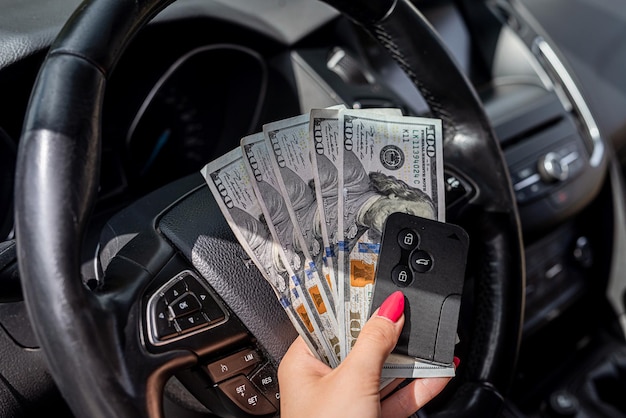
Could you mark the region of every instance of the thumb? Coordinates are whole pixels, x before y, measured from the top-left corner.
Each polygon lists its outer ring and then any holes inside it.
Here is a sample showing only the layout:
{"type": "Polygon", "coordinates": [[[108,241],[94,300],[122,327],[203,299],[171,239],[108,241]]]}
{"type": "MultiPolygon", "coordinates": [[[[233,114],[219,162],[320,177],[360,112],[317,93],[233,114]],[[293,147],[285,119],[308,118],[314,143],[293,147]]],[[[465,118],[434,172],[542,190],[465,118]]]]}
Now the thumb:
{"type": "Polygon", "coordinates": [[[359,367],[355,365],[360,365],[367,370],[366,373],[371,374],[372,369],[381,370],[385,361],[395,346],[400,335],[404,321],[404,295],[399,291],[395,291],[382,303],[381,307],[374,312],[361,331],[353,348],[345,360],[356,364],[350,367],[359,367]]]}

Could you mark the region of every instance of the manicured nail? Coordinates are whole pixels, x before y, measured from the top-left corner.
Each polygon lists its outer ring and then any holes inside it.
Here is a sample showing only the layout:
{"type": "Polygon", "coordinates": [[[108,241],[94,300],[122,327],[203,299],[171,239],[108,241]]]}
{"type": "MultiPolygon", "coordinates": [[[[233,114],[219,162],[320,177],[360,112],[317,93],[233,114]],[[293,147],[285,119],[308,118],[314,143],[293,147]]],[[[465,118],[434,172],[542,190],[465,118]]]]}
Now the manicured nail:
{"type": "Polygon", "coordinates": [[[380,307],[378,315],[386,318],[390,320],[395,323],[402,315],[404,311],[404,294],[400,291],[396,291],[387,297],[380,307]]]}
{"type": "Polygon", "coordinates": [[[454,355],[453,361],[455,368],[459,368],[458,367],[460,363],[460,358],[455,356],[454,355]]]}

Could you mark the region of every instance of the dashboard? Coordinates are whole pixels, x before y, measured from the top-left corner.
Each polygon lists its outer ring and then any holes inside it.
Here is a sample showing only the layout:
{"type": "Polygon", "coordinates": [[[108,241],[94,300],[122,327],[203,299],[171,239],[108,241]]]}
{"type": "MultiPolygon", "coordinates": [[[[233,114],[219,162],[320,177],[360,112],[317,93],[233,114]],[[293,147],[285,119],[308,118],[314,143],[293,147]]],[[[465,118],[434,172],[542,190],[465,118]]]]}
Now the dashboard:
{"type": "MultiPolygon", "coordinates": [[[[311,108],[346,102],[358,107],[399,107],[409,114],[426,114],[429,110],[397,66],[374,44],[357,31],[346,37],[348,22],[328,22],[337,14],[325,7],[315,9],[319,18],[307,19],[307,25],[262,20],[276,15],[262,12],[276,5],[271,2],[259,7],[259,21],[236,22],[233,17],[241,6],[236,2],[228,6],[219,2],[179,2],[169,9],[134,41],[110,80],[104,107],[103,140],[103,164],[99,194],[101,207],[117,207],[162,185],[196,171],[205,163],[234,147],[232,139],[258,131],[264,122],[292,116],[294,105],[304,112],[311,108]],[[175,18],[185,9],[201,8],[208,16],[181,20],[175,18]],[[331,32],[345,45],[329,47],[326,41],[331,32]],[[391,81],[369,83],[366,77],[391,81]]],[[[511,127],[524,123],[549,124],[559,117],[552,114],[537,122],[513,121],[510,110],[519,106],[531,108],[540,101],[550,111],[559,107],[558,91],[544,85],[546,76],[535,72],[525,50],[516,35],[503,30],[499,40],[484,32],[500,26],[492,20],[488,30],[465,24],[464,11],[447,2],[422,2],[422,6],[464,71],[475,85],[506,147],[519,140],[524,131],[534,127],[511,127]]],[[[11,221],[10,198],[15,151],[29,92],[45,52],[31,39],[32,54],[3,69],[0,85],[11,99],[0,104],[0,143],[4,168],[0,231],[3,237],[9,237],[11,221]]],[[[536,211],[527,218],[535,220],[543,211],[536,211]]],[[[517,196],[523,200],[535,199],[520,192],[517,196]]],[[[513,166],[521,164],[518,157],[511,157],[513,166]]],[[[479,16],[470,21],[479,22],[487,17],[479,16]]],[[[567,175],[581,175],[574,169],[567,175]]],[[[539,229],[545,222],[536,221],[539,229]]],[[[282,6],[286,14],[290,6],[282,6]]],[[[585,193],[589,200],[594,195],[585,193]]]]}

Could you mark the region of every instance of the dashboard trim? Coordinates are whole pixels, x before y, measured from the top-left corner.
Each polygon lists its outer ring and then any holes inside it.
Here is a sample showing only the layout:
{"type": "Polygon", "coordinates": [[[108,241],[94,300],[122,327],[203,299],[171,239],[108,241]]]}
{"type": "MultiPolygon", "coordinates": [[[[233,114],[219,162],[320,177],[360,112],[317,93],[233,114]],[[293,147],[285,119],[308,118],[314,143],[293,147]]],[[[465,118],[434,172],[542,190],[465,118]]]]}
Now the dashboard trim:
{"type": "Polygon", "coordinates": [[[534,40],[532,49],[541,61],[549,66],[552,70],[554,74],[562,84],[562,88],[574,107],[586,129],[592,141],[592,151],[589,162],[592,167],[598,167],[602,163],[604,155],[604,144],[598,128],[592,115],[581,93],[576,84],[552,48],[542,37],[539,36],[534,40]]]}

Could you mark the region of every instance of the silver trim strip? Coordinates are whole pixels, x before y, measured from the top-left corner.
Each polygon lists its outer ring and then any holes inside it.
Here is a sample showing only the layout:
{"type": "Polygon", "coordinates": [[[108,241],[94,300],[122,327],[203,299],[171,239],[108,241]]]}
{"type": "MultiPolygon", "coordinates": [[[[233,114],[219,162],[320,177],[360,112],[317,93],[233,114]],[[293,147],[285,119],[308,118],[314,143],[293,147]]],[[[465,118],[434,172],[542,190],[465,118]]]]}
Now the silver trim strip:
{"type": "Polygon", "coordinates": [[[578,152],[573,152],[561,158],[560,163],[563,165],[568,165],[575,161],[579,158],[579,156],[578,152]]]}
{"type": "Polygon", "coordinates": [[[581,93],[576,84],[550,45],[540,36],[533,41],[533,50],[544,59],[545,62],[550,65],[555,74],[560,80],[566,92],[582,119],[582,121],[585,125],[592,141],[593,150],[589,162],[591,166],[597,167],[601,164],[604,153],[604,145],[599,130],[591,113],[581,93]]]}
{"type": "Polygon", "coordinates": [[[532,175],[519,182],[514,185],[514,191],[518,191],[531,185],[539,181],[541,179],[540,178],[539,174],[536,174],[536,173],[532,175]]]}

